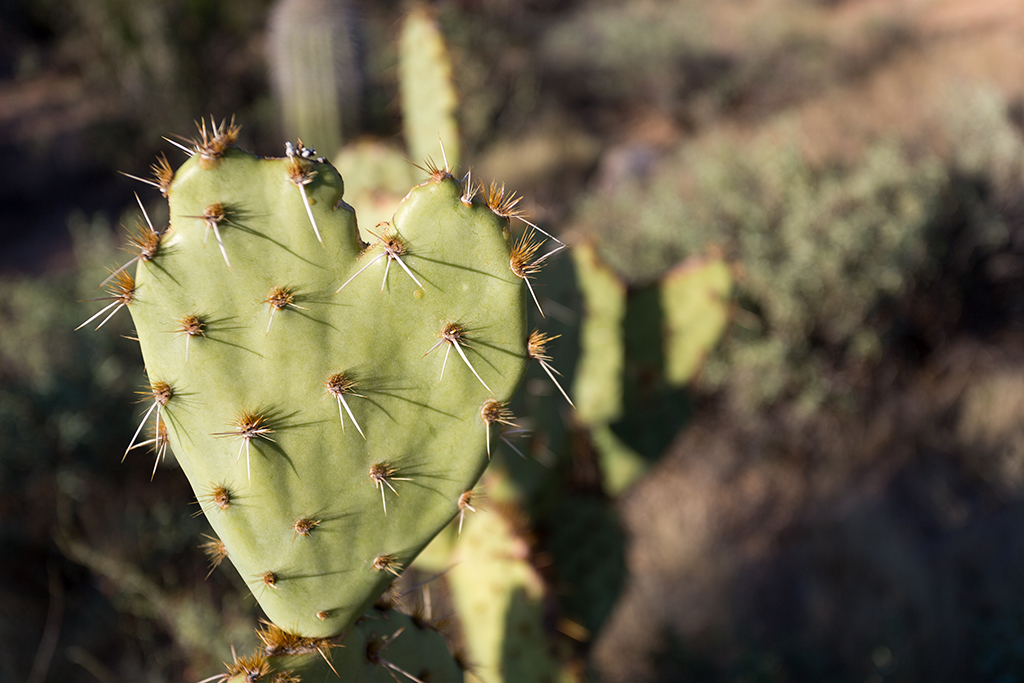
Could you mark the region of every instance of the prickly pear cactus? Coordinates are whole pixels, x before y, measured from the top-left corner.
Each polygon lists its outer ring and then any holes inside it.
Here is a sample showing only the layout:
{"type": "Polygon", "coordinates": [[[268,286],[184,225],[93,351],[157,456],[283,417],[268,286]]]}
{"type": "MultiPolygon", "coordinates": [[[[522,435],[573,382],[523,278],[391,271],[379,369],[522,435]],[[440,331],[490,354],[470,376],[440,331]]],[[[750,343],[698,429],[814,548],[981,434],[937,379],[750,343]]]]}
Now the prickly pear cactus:
{"type": "Polygon", "coordinates": [[[306,637],[332,637],[350,626],[442,527],[458,514],[460,495],[472,488],[487,464],[486,438],[498,438],[480,412],[488,402],[509,400],[527,363],[524,284],[510,267],[509,223],[443,169],[430,168],[430,179],[409,191],[388,225],[375,226],[376,243],[361,243],[352,210],[343,202],[343,181],[332,166],[299,146],[283,158],[259,158],[232,146],[236,129],[222,125],[193,143],[190,159],[171,175],[165,169],[157,180],[170,202],[170,227],[160,234],[156,255],[139,260],[130,303],[152,388],[157,434],[163,429],[217,536],[215,554],[231,560],[273,623],[306,637]]]}

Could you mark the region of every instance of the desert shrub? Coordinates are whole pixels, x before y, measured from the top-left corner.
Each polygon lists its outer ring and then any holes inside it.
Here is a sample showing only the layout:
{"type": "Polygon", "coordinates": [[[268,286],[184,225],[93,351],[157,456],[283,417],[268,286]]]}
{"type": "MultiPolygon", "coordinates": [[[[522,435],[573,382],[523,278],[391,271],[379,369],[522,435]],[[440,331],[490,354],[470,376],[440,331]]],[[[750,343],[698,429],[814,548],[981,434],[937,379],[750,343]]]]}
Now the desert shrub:
{"type": "Polygon", "coordinates": [[[820,169],[808,165],[791,144],[762,140],[745,146],[727,142],[708,147],[686,147],[645,180],[625,185],[609,197],[589,197],[580,207],[581,225],[599,241],[601,254],[631,281],[652,280],[677,260],[717,245],[733,258],[740,270],[737,329],[704,374],[709,386],[729,387],[734,398],[748,409],[768,404],[785,395],[799,395],[813,404],[831,393],[826,367],[845,355],[868,357],[878,349],[880,331],[868,323],[880,304],[900,294],[929,263],[929,230],[940,210],[949,179],[943,165],[933,156],[915,160],[896,143],[880,142],[871,146],[855,166],[820,169]]]}

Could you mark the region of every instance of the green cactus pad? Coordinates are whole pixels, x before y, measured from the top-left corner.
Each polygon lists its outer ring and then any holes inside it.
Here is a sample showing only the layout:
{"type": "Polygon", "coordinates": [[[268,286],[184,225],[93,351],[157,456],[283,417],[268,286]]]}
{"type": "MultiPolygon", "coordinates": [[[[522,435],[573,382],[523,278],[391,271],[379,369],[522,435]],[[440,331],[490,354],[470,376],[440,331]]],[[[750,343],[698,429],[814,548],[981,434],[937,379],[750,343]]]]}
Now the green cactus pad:
{"type": "Polygon", "coordinates": [[[422,626],[408,616],[392,609],[370,612],[357,621],[354,627],[338,642],[310,642],[285,635],[282,648],[265,629],[259,634],[263,643],[252,656],[238,658],[228,666],[227,683],[291,683],[295,682],[316,683],[344,680],[348,683],[393,683],[397,680],[408,680],[406,673],[421,681],[435,683],[461,683],[464,679],[463,671],[450,654],[445,639],[439,632],[422,626]],[[274,654],[283,650],[298,651],[302,654],[274,654]]]}
{"type": "Polygon", "coordinates": [[[453,567],[446,575],[474,671],[481,680],[493,683],[512,682],[542,683],[556,681],[558,669],[550,648],[550,638],[544,629],[544,581],[529,562],[529,547],[501,513],[481,507],[466,526],[454,552],[453,567]]]}
{"type": "Polygon", "coordinates": [[[581,243],[573,251],[579,286],[584,298],[585,316],[581,327],[580,338],[581,352],[576,371],[572,394],[575,398],[579,417],[586,425],[598,425],[610,422],[620,415],[622,410],[622,376],[625,352],[622,325],[626,312],[626,286],[618,275],[602,262],[595,248],[590,243],[581,243]]]}
{"type": "Polygon", "coordinates": [[[674,269],[663,279],[661,286],[661,300],[665,318],[665,372],[670,384],[685,385],[695,376],[707,355],[724,333],[729,319],[729,297],[733,284],[732,272],[728,264],[719,257],[691,258],[674,269]]]}
{"type": "Polygon", "coordinates": [[[444,40],[434,18],[425,6],[417,5],[412,8],[405,20],[399,42],[399,73],[406,143],[413,159],[435,158],[437,162],[438,138],[443,142],[448,163],[453,167],[459,163],[460,145],[455,115],[458,99],[452,80],[451,67],[444,40]]]}
{"type": "Polygon", "coordinates": [[[526,362],[525,300],[523,282],[510,271],[506,223],[481,204],[464,204],[460,184],[443,173],[412,189],[399,206],[384,240],[362,250],[353,212],[342,202],[343,181],[331,165],[308,158],[262,159],[232,147],[208,150],[197,144],[196,153],[176,173],[168,191],[171,228],[165,233],[159,257],[139,264],[132,312],[151,383],[167,382],[172,396],[161,405],[171,444],[229,558],[274,623],[304,636],[327,637],[344,631],[457,512],[460,494],[474,485],[487,463],[481,406],[487,399],[508,400],[520,381],[526,362]],[[189,315],[199,319],[201,334],[182,334],[189,315]]]}

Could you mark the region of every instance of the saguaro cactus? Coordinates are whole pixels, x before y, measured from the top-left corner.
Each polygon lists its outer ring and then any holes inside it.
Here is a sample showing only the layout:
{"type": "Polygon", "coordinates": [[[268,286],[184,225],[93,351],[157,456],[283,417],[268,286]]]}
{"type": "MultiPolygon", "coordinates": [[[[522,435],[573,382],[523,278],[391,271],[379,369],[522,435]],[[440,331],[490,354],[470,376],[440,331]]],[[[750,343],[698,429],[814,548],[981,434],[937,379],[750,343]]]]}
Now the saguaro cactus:
{"type": "Polygon", "coordinates": [[[156,406],[154,432],[164,431],[220,541],[216,551],[236,567],[274,624],[306,638],[340,634],[365,610],[435,534],[458,514],[460,497],[474,486],[487,463],[487,440],[499,436],[480,417],[488,401],[508,402],[528,362],[524,283],[510,268],[509,222],[442,168],[429,167],[429,180],[411,189],[388,224],[375,227],[376,243],[361,242],[352,210],[342,200],[344,183],[333,167],[306,148],[289,146],[284,158],[258,158],[233,146],[237,128],[223,124],[187,146],[192,157],[160,185],[170,201],[170,221],[153,259],[139,259],[130,302],[156,406]],[[205,244],[212,227],[219,245],[205,244]]]}

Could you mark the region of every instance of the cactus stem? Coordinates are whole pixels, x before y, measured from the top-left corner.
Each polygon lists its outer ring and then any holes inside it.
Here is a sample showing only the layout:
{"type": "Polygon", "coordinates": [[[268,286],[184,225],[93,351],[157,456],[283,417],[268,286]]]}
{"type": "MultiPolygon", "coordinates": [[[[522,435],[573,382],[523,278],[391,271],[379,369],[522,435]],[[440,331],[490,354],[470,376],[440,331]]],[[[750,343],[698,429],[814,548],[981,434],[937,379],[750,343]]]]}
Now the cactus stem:
{"type": "Polygon", "coordinates": [[[206,324],[195,315],[189,314],[178,319],[178,329],[177,327],[178,336],[185,335],[185,362],[187,365],[189,354],[189,342],[192,337],[201,336],[205,336],[204,328],[206,324]]]}
{"type": "Polygon", "coordinates": [[[391,481],[411,481],[410,478],[393,476],[398,473],[398,469],[388,462],[384,461],[373,464],[369,470],[369,477],[374,484],[381,492],[383,509],[385,515],[387,514],[386,507],[385,486],[398,496],[397,491],[391,483],[391,481]]]}
{"type": "Polygon", "coordinates": [[[480,411],[481,417],[485,425],[485,433],[488,458],[490,459],[491,453],[490,426],[494,423],[515,427],[519,426],[513,422],[514,416],[511,411],[507,408],[508,403],[502,403],[492,398],[488,398],[483,404],[480,411]]]}
{"type": "Polygon", "coordinates": [[[131,449],[133,449],[135,442],[153,411],[156,410],[156,421],[157,439],[160,438],[159,431],[159,427],[161,423],[161,413],[162,409],[169,401],[173,396],[173,389],[168,383],[161,381],[153,383],[150,390],[141,392],[137,392],[146,397],[142,400],[153,399],[153,405],[148,409],[143,418],[122,458],[122,463],[131,449]]]}
{"type": "Polygon", "coordinates": [[[378,571],[386,571],[397,577],[400,575],[403,566],[393,555],[387,554],[376,556],[373,562],[374,569],[378,571]]]}
{"type": "Polygon", "coordinates": [[[494,393],[473,367],[461,347],[468,344],[464,339],[464,328],[460,325],[456,323],[446,323],[442,329],[438,334],[441,338],[438,342],[425,353],[424,356],[428,355],[444,342],[449,345],[446,351],[445,359],[442,366],[441,375],[439,382],[443,380],[444,371],[450,350],[454,348],[464,361],[473,374],[490,393],[494,393]]]}
{"type": "Polygon", "coordinates": [[[228,555],[228,551],[225,545],[221,540],[203,533],[204,537],[210,539],[210,541],[199,546],[203,551],[206,556],[209,563],[209,570],[205,578],[207,579],[228,555]]]}
{"type": "Polygon", "coordinates": [[[336,373],[331,375],[325,383],[328,393],[337,398],[339,409],[339,414],[343,431],[344,431],[344,416],[342,412],[342,406],[348,414],[362,437],[365,439],[366,437],[354,416],[344,397],[347,394],[364,398],[366,397],[353,391],[357,383],[345,376],[345,373],[336,373]]]}
{"type": "Polygon", "coordinates": [[[242,440],[236,460],[238,461],[244,448],[247,458],[247,477],[251,483],[250,449],[249,444],[252,439],[259,437],[274,443],[275,440],[266,435],[275,431],[264,425],[265,417],[248,410],[244,410],[230,423],[236,427],[235,431],[220,433],[214,433],[213,436],[228,436],[237,437],[242,440]]]}
{"type": "Polygon", "coordinates": [[[260,303],[270,304],[270,315],[265,334],[268,334],[276,311],[283,309],[289,306],[297,309],[308,310],[294,303],[295,297],[294,293],[290,288],[281,286],[275,286],[268,295],[269,296],[260,303]]]}
{"type": "Polygon", "coordinates": [[[553,337],[547,335],[535,329],[528,338],[527,349],[529,357],[537,361],[570,405],[575,408],[574,404],[555,377],[555,373],[562,374],[549,365],[551,357],[546,354],[546,347],[547,343],[562,336],[560,334],[553,337]]]}
{"type": "Polygon", "coordinates": [[[461,494],[458,501],[459,515],[458,533],[456,535],[460,537],[466,510],[473,512],[477,511],[472,505],[472,503],[475,493],[471,488],[461,494]]]}
{"type": "Polygon", "coordinates": [[[113,309],[96,328],[98,330],[122,307],[130,305],[134,300],[136,289],[134,280],[130,274],[122,271],[114,277],[114,282],[108,286],[108,291],[113,296],[91,299],[87,301],[95,301],[112,300],[112,302],[74,329],[78,330],[87,325],[107,311],[113,309]]]}
{"type": "Polygon", "coordinates": [[[293,541],[295,537],[302,536],[307,537],[311,535],[313,529],[317,527],[323,520],[315,520],[311,518],[304,517],[296,520],[292,527],[294,532],[293,541]]]}
{"type": "Polygon", "coordinates": [[[543,258],[531,261],[539,248],[544,243],[534,241],[534,232],[526,231],[521,236],[512,249],[510,256],[510,267],[513,273],[525,282],[536,305],[542,317],[546,317],[541,307],[531,284],[530,277],[540,271],[540,263],[543,258]]]}

